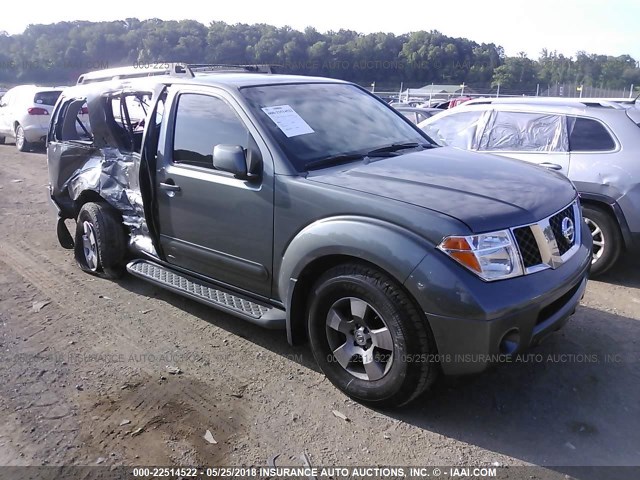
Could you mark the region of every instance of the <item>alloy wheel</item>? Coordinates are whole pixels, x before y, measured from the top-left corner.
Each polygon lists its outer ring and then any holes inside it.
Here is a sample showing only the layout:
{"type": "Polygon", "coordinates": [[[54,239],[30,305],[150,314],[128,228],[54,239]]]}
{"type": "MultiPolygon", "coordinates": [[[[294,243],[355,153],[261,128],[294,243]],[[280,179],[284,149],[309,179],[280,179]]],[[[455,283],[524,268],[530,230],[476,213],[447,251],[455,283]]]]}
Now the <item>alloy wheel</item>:
{"type": "Polygon", "coordinates": [[[601,228],[592,220],[586,217],[584,220],[588,226],[592,237],[593,243],[592,264],[596,263],[602,256],[604,252],[605,246],[606,241],[603,233],[601,228]]]}
{"type": "Polygon", "coordinates": [[[83,231],[82,240],[84,256],[87,268],[95,272],[98,268],[98,251],[95,230],[93,225],[86,220],[83,224],[83,231]]]}
{"type": "Polygon", "coordinates": [[[15,141],[17,149],[21,151],[24,147],[25,142],[24,131],[22,127],[18,126],[16,130],[16,137],[15,141]]]}
{"type": "Polygon", "coordinates": [[[335,302],[328,311],[326,322],[326,334],[330,349],[335,359],[345,370],[358,379],[373,381],[381,379],[389,370],[394,360],[394,346],[392,337],[386,322],[378,312],[368,303],[361,299],[353,297],[346,297],[335,302]]]}

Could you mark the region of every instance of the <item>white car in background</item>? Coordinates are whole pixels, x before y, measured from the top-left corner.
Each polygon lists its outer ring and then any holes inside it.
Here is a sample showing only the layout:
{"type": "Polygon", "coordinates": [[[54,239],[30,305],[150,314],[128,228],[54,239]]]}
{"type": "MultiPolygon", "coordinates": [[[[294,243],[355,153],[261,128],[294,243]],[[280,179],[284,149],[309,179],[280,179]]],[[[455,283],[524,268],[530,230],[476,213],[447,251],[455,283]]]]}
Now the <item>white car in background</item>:
{"type": "Polygon", "coordinates": [[[15,139],[16,148],[20,151],[26,151],[36,144],[44,145],[49,126],[52,110],[63,89],[62,88],[40,87],[33,85],[24,85],[11,88],[0,100],[0,143],[4,143],[8,139],[15,139]]]}

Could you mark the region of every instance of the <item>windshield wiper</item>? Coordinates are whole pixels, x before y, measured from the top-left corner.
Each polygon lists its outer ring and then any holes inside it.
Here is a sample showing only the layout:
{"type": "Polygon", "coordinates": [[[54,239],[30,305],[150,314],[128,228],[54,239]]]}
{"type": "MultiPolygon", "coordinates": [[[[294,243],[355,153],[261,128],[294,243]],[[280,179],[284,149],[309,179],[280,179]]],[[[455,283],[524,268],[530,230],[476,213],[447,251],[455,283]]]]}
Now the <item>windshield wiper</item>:
{"type": "Polygon", "coordinates": [[[305,164],[305,170],[312,170],[316,168],[321,168],[326,166],[335,165],[352,161],[356,160],[360,160],[365,158],[365,154],[356,153],[352,154],[342,154],[316,160],[305,164]]]}
{"type": "Polygon", "coordinates": [[[421,147],[424,148],[430,148],[433,146],[431,144],[427,144],[414,142],[410,142],[408,143],[401,143],[393,144],[375,149],[368,152],[366,156],[376,156],[380,154],[385,154],[390,153],[397,152],[401,150],[421,147]]]}

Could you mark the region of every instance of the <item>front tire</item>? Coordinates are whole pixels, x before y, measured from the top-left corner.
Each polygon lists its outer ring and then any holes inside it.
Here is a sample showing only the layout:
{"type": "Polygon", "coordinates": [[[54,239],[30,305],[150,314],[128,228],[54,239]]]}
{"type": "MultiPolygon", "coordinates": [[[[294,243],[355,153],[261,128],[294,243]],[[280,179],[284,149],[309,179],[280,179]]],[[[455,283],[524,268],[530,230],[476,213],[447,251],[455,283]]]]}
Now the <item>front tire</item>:
{"type": "Polygon", "coordinates": [[[21,125],[17,125],[15,131],[15,144],[18,151],[23,152],[30,150],[31,146],[29,142],[26,139],[23,127],[21,125]]]}
{"type": "Polygon", "coordinates": [[[602,274],[612,267],[618,259],[622,249],[622,237],[620,231],[616,222],[611,215],[600,208],[593,206],[584,205],[582,209],[584,221],[588,226],[592,236],[593,242],[593,248],[591,270],[591,276],[596,276],[602,274]]]}
{"type": "Polygon", "coordinates": [[[341,390],[354,399],[380,407],[405,405],[423,393],[436,379],[439,369],[434,338],[426,320],[410,298],[398,284],[386,275],[369,266],[357,264],[346,264],[332,268],[320,277],[311,292],[308,310],[308,333],[314,356],[319,366],[330,381],[341,390]]]}
{"type": "Polygon", "coordinates": [[[125,270],[126,238],[119,214],[107,204],[90,202],[83,205],[77,218],[74,251],[76,262],[83,271],[105,278],[114,279],[121,277],[125,270]]]}

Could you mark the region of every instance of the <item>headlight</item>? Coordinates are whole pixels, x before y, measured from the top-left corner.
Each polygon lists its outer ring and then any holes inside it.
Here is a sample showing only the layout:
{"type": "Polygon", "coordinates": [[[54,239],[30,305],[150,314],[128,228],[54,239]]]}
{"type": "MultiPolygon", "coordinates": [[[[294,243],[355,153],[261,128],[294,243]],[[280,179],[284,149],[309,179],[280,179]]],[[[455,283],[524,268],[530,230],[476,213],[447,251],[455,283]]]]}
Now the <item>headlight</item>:
{"type": "Polygon", "coordinates": [[[467,236],[452,236],[444,238],[438,247],[442,251],[486,281],[492,281],[523,275],[523,270],[521,258],[511,233],[507,230],[467,236]]]}

